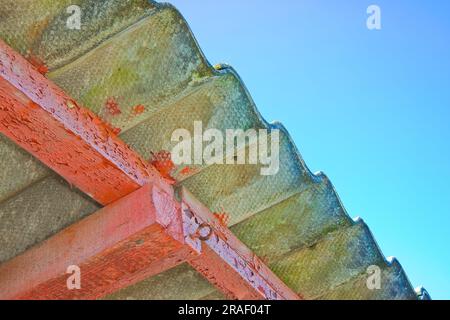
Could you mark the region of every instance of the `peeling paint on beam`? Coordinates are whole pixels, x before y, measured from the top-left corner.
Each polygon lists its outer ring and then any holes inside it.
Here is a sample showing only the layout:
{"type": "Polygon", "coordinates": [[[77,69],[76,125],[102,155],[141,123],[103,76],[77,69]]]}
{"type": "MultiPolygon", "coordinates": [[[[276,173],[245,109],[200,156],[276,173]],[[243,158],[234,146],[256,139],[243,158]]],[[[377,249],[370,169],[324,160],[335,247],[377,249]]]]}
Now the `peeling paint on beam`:
{"type": "Polygon", "coordinates": [[[206,209],[201,207],[197,201],[185,191],[181,205],[172,195],[153,185],[147,185],[100,210],[96,213],[67,228],[44,242],[0,266],[0,299],[98,299],[183,263],[188,262],[231,299],[300,299],[297,295],[280,281],[245,245],[241,243],[206,209]],[[81,289],[68,289],[67,280],[70,275],[66,274],[68,267],[74,265],[80,267],[81,289]],[[210,228],[209,236],[203,235],[200,226],[210,228]],[[187,217],[185,213],[188,202],[191,214],[187,217]],[[218,250],[215,243],[220,243],[223,250],[218,250]]]}
{"type": "Polygon", "coordinates": [[[182,203],[177,202],[169,182],[120,140],[102,120],[86,109],[81,107],[22,57],[0,40],[0,131],[35,156],[70,182],[99,202],[108,206],[95,214],[69,227],[48,240],[0,266],[0,299],[96,299],[187,261],[228,296],[235,299],[300,299],[297,295],[285,285],[203,205],[184,190],[182,203]],[[83,284],[80,290],[67,290],[65,270],[71,265],[78,265],[83,271],[83,284]]]}
{"type": "Polygon", "coordinates": [[[182,188],[182,209],[184,233],[187,241],[200,255],[188,262],[221,291],[231,299],[246,300],[260,299],[275,300],[297,300],[301,298],[278,278],[254,253],[233,235],[231,231],[200,202],[184,188],[182,188]]]}
{"type": "Polygon", "coordinates": [[[187,260],[195,253],[183,243],[182,227],[178,208],[172,197],[157,187],[148,185],[110,205],[64,230],[21,255],[0,266],[0,299],[97,299],[149,277],[169,269],[187,260]],[[68,290],[67,283],[70,274],[66,274],[67,268],[72,265],[80,267],[81,289],[68,290]]]}
{"type": "Polygon", "coordinates": [[[70,183],[74,185],[100,203],[105,205],[117,200],[151,181],[165,187],[166,183],[159,183],[162,179],[155,169],[123,143],[100,118],[87,109],[80,106],[58,87],[46,78],[25,59],[0,40],[0,131],[66,179],[70,183]]]}

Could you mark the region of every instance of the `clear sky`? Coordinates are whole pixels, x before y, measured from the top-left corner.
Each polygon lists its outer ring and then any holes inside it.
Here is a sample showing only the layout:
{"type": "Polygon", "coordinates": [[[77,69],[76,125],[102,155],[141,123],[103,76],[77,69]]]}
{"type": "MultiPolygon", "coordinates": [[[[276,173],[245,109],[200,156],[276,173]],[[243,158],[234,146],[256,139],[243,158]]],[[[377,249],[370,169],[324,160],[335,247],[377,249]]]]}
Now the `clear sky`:
{"type": "Polygon", "coordinates": [[[449,0],[372,0],[286,0],[282,1],[236,0],[219,1],[205,0],[170,0],[185,16],[211,64],[222,62],[231,64],[242,77],[262,114],[268,121],[279,120],[288,128],[310,169],[324,171],[334,184],[347,210],[352,217],[361,216],[368,224],[386,256],[397,256],[414,286],[424,285],[434,299],[450,299],[450,4],[449,0]],[[382,30],[372,32],[366,28],[367,6],[375,4],[381,8],[382,30]]]}

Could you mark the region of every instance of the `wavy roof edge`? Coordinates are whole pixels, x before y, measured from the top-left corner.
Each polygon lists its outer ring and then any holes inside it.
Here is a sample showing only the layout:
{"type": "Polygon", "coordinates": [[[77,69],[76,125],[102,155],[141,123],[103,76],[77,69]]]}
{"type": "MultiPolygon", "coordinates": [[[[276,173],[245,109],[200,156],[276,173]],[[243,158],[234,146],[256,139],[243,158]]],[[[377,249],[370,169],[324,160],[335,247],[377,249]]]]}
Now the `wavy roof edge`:
{"type": "MultiPolygon", "coordinates": [[[[256,105],[245,83],[235,68],[227,63],[218,63],[213,66],[209,61],[204,53],[187,21],[178,9],[169,3],[160,3],[150,0],[149,2],[154,3],[156,7],[163,6],[167,6],[178,12],[178,13],[183,19],[192,37],[195,41],[197,48],[205,62],[210,68],[216,72],[223,72],[228,71],[234,74],[238,78],[241,85],[244,89],[249,99],[254,107],[255,112],[263,123],[272,128],[278,128],[284,132],[294,147],[296,153],[295,155],[314,180],[320,180],[327,175],[322,171],[314,173],[310,170],[300,153],[295,142],[286,127],[279,121],[268,122],[262,115],[256,105]]],[[[397,264],[406,275],[405,271],[398,259],[394,256],[386,257],[380,247],[370,228],[360,216],[353,219],[354,223],[362,223],[370,233],[375,243],[376,243],[379,254],[384,257],[386,264],[390,266],[397,264]]],[[[415,290],[419,300],[429,300],[431,297],[427,290],[422,286],[418,286],[415,290]]],[[[337,192],[336,192],[342,207],[351,220],[351,216],[347,212],[337,192]]],[[[408,280],[409,285],[414,288],[411,283],[409,277],[405,276],[408,280]]]]}

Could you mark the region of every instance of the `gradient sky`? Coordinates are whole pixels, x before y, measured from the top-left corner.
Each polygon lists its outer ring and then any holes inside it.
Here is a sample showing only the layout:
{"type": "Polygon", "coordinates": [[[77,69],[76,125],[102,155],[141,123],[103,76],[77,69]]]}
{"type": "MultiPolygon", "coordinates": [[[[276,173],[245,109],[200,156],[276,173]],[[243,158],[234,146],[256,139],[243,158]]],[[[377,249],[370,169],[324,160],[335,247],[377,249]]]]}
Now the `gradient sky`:
{"type": "Polygon", "coordinates": [[[393,0],[288,0],[282,1],[236,0],[219,1],[203,0],[170,0],[185,16],[211,64],[222,62],[231,64],[244,80],[262,114],[268,121],[279,120],[288,128],[310,169],[324,171],[334,184],[350,216],[361,216],[368,224],[386,256],[397,256],[414,286],[424,285],[434,299],[450,299],[450,293],[450,88],[450,1],[393,0]],[[382,31],[369,31],[366,26],[366,8],[372,4],[380,5],[382,13],[382,31]]]}

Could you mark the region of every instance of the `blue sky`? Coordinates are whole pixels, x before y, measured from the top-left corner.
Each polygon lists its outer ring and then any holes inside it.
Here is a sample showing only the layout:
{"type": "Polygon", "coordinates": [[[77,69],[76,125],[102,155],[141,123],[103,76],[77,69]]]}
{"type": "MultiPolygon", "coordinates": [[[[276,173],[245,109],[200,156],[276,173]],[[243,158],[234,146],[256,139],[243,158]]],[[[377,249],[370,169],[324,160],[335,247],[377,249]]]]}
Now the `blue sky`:
{"type": "Polygon", "coordinates": [[[279,120],[288,128],[311,171],[325,171],[333,182],[347,210],[352,217],[360,216],[368,223],[385,255],[398,257],[413,285],[425,285],[434,299],[450,299],[450,287],[450,165],[450,1],[393,0],[290,0],[280,1],[234,0],[223,1],[199,0],[170,0],[187,19],[206,56],[212,64],[223,62],[231,64],[243,78],[262,114],[268,121],[279,120]],[[382,30],[371,31],[366,28],[366,8],[374,3],[381,8],[382,30]]]}

